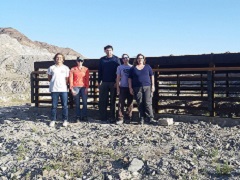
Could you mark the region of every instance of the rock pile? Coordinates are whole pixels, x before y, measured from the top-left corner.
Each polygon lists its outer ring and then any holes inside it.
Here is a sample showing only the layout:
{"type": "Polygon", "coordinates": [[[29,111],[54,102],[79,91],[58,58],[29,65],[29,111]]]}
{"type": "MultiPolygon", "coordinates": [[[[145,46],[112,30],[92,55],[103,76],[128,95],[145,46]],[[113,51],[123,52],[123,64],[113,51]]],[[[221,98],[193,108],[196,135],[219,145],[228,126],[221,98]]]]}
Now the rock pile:
{"type": "MultiPolygon", "coordinates": [[[[149,125],[138,125],[133,123],[128,125],[124,125],[104,124],[97,120],[97,113],[93,110],[89,110],[90,118],[89,122],[71,123],[69,127],[63,129],[61,121],[54,128],[50,128],[48,119],[50,108],[35,108],[28,106],[17,106],[15,107],[2,107],[0,110],[0,175],[1,179],[110,179],[217,179],[239,179],[240,171],[240,130],[238,126],[227,128],[223,128],[213,124],[209,124],[201,121],[193,123],[174,122],[174,124],[169,126],[149,125]]],[[[70,110],[70,114],[74,115],[74,110],[70,110]]],[[[70,115],[70,119],[75,118],[70,115]]]]}

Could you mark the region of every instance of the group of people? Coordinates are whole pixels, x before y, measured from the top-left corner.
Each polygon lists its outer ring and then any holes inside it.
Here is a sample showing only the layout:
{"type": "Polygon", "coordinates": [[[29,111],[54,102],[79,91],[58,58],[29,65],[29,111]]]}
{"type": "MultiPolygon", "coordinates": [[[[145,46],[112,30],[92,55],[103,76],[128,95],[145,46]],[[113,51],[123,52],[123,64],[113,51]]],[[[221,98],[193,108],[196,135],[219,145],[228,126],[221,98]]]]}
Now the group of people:
{"type": "MultiPolygon", "coordinates": [[[[145,55],[138,54],[132,65],[129,62],[129,58],[128,54],[122,54],[122,65],[119,58],[113,54],[113,47],[109,45],[103,48],[107,56],[102,57],[99,62],[98,71],[99,102],[99,110],[100,120],[112,123],[116,122],[117,124],[128,123],[132,122],[133,100],[134,98],[137,102],[139,113],[139,117],[138,121],[140,124],[149,123],[153,120],[152,97],[155,90],[153,69],[146,63],[145,55]],[[117,94],[119,97],[117,120],[115,116],[116,98],[117,94]],[[110,95],[110,112],[109,117],[107,109],[109,102],[109,93],[110,95]],[[124,110],[126,106],[126,112],[124,110]]],[[[74,98],[75,104],[76,117],[75,122],[84,121],[88,121],[87,107],[87,103],[89,83],[89,69],[83,65],[84,61],[81,57],[78,57],[76,61],[76,66],[70,69],[64,64],[65,58],[63,54],[58,53],[53,57],[55,64],[49,67],[47,72],[49,81],[50,81],[49,89],[52,98],[51,119],[50,126],[54,128],[57,117],[57,109],[59,97],[60,97],[62,108],[62,114],[63,126],[68,126],[68,89],[67,85],[69,84],[69,88],[74,98]],[[80,109],[80,97],[82,100],[82,109],[80,109]]]]}

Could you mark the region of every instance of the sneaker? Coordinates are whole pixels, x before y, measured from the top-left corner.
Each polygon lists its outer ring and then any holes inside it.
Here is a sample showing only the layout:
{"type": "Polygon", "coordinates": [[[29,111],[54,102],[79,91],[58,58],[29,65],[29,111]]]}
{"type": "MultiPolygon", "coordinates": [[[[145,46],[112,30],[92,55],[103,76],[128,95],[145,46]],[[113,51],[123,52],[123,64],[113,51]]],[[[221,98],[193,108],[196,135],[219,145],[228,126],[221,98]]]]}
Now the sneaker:
{"type": "Polygon", "coordinates": [[[132,119],[132,117],[128,117],[130,116],[126,117],[125,121],[123,122],[126,124],[130,124],[132,119]]]}
{"type": "Polygon", "coordinates": [[[155,119],[154,121],[154,118],[150,118],[149,121],[150,124],[154,123],[155,119]]]}
{"type": "Polygon", "coordinates": [[[55,125],[55,121],[51,121],[49,125],[50,127],[54,127],[55,125]]]}
{"type": "Polygon", "coordinates": [[[66,120],[64,120],[63,125],[63,127],[67,127],[68,125],[68,121],[66,120]]]}
{"type": "Polygon", "coordinates": [[[144,118],[142,116],[139,120],[139,124],[144,125],[144,118]]]}
{"type": "Polygon", "coordinates": [[[120,120],[119,118],[117,122],[116,120],[116,124],[119,125],[124,123],[122,122],[124,122],[122,118],[120,118],[120,120]]]}
{"type": "Polygon", "coordinates": [[[88,121],[88,117],[86,116],[85,116],[81,119],[86,122],[88,121]]]}
{"type": "Polygon", "coordinates": [[[110,124],[112,124],[116,123],[116,122],[115,118],[109,118],[107,122],[110,124]]]}
{"type": "Polygon", "coordinates": [[[77,117],[75,122],[78,123],[79,123],[81,118],[79,117],[77,117]]]}
{"type": "Polygon", "coordinates": [[[150,117],[146,118],[145,122],[149,124],[155,123],[154,122],[154,118],[150,117]]]}

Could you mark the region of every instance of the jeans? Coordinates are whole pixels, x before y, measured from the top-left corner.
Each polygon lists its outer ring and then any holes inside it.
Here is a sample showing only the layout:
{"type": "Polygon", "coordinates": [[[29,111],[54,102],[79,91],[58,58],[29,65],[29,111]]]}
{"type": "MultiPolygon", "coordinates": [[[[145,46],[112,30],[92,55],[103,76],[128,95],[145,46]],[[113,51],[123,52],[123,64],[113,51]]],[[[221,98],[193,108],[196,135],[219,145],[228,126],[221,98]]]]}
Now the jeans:
{"type": "Polygon", "coordinates": [[[154,117],[153,115],[152,102],[152,98],[151,87],[149,86],[145,86],[141,87],[135,87],[133,88],[134,94],[136,100],[138,105],[139,115],[140,118],[145,118],[145,117],[149,118],[153,118],[154,117]]]}
{"type": "Polygon", "coordinates": [[[57,109],[59,97],[60,97],[61,101],[62,109],[62,120],[68,120],[68,92],[51,92],[52,102],[51,115],[51,119],[52,121],[56,121],[57,119],[57,109]]]}
{"type": "Polygon", "coordinates": [[[103,120],[107,120],[107,108],[109,100],[109,91],[110,93],[110,118],[115,119],[116,100],[116,88],[114,86],[115,82],[102,82],[102,83],[99,88],[99,107],[100,119],[103,120]]]}
{"type": "Polygon", "coordinates": [[[75,104],[76,108],[75,106],[76,116],[79,117],[86,117],[87,115],[87,99],[88,97],[86,93],[85,95],[85,89],[87,88],[83,87],[79,87],[79,91],[75,97],[74,95],[75,104]],[[82,99],[82,111],[81,113],[80,106],[80,96],[82,99]]]}
{"type": "Polygon", "coordinates": [[[119,119],[123,119],[124,118],[124,114],[125,100],[127,100],[127,105],[126,114],[127,118],[132,118],[133,102],[133,95],[131,95],[128,87],[120,87],[119,101],[118,112],[118,117],[119,119]]]}

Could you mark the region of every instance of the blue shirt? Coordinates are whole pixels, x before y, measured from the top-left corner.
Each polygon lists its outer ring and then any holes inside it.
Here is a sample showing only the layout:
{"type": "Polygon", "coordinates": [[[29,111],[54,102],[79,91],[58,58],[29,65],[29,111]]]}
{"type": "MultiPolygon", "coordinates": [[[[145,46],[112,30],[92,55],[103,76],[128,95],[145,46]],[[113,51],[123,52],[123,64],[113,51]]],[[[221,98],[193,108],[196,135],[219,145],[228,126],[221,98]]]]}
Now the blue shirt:
{"type": "Polygon", "coordinates": [[[150,76],[153,76],[153,72],[151,67],[147,64],[145,64],[144,68],[142,70],[138,70],[135,66],[130,69],[129,74],[129,78],[132,79],[132,86],[134,89],[134,87],[151,86],[151,81],[150,76]]]}
{"type": "Polygon", "coordinates": [[[129,87],[128,85],[128,81],[129,71],[132,66],[133,65],[127,64],[129,65],[123,65],[125,64],[118,66],[116,74],[119,75],[120,75],[120,85],[118,86],[123,87],[129,87]]]}
{"type": "Polygon", "coordinates": [[[115,82],[116,80],[116,72],[117,68],[121,63],[120,64],[120,59],[116,56],[113,55],[111,58],[109,58],[106,56],[102,57],[99,62],[98,73],[98,83],[105,82],[115,82]]]}

